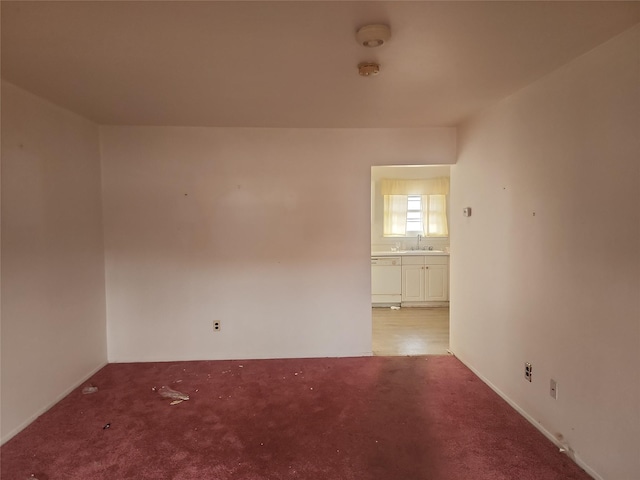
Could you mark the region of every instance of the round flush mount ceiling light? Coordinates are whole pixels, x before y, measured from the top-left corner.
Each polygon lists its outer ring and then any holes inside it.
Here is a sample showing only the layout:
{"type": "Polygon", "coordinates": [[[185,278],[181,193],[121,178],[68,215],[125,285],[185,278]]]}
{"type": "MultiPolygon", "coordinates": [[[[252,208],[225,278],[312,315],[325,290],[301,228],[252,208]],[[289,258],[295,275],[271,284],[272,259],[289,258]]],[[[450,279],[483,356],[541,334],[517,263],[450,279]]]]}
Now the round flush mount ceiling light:
{"type": "Polygon", "coordinates": [[[389,26],[381,24],[374,24],[372,25],[367,25],[362,27],[357,31],[356,36],[358,43],[366,47],[379,47],[388,41],[391,37],[391,32],[389,26]]]}
{"type": "Polygon", "coordinates": [[[380,70],[380,65],[376,63],[372,62],[363,62],[358,65],[358,71],[361,76],[373,76],[378,74],[380,70]]]}

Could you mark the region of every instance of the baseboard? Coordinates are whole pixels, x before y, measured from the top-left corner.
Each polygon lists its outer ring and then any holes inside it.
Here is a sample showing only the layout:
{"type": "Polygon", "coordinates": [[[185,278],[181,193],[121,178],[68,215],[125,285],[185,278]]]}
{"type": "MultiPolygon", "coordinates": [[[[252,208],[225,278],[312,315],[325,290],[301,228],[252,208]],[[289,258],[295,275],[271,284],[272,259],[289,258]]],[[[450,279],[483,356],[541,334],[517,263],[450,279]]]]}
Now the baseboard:
{"type": "MultiPolygon", "coordinates": [[[[452,350],[448,351],[457,358],[482,381],[487,385],[539,431],[554,444],[560,449],[565,447],[556,437],[534,418],[530,415],[514,401],[498,388],[483,375],[452,350]]],[[[604,478],[595,471],[576,454],[568,458],[570,458],[588,474],[596,480],[604,480],[604,478]]]]}
{"type": "Polygon", "coordinates": [[[399,305],[404,308],[422,307],[423,308],[428,307],[434,308],[449,307],[450,303],[449,301],[431,301],[429,302],[403,302],[399,305]]]}
{"type": "Polygon", "coordinates": [[[60,394],[50,403],[36,412],[18,426],[3,437],[0,441],[0,445],[4,444],[20,432],[66,396],[85,382],[101,369],[108,364],[107,362],[103,362],[89,373],[83,376],[81,380],[75,383],[60,394]]]}
{"type": "Polygon", "coordinates": [[[142,358],[138,357],[110,357],[108,363],[112,363],[116,364],[123,363],[151,363],[174,362],[207,361],[235,361],[264,360],[301,359],[324,358],[346,358],[369,357],[374,355],[372,349],[352,352],[295,352],[285,356],[274,354],[261,354],[237,352],[232,355],[223,355],[219,357],[182,357],[178,358],[174,357],[146,357],[142,358]]]}

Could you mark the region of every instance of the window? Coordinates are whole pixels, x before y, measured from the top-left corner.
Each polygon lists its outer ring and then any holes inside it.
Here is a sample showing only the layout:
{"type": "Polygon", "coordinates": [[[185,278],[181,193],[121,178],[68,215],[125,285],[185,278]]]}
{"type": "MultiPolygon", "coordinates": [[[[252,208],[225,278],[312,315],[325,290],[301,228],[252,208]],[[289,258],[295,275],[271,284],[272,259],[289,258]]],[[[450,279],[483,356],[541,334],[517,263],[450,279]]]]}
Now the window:
{"type": "Polygon", "coordinates": [[[448,231],[446,204],[446,195],[384,195],[384,210],[383,233],[385,237],[414,236],[418,234],[428,237],[448,237],[448,231]]]}
{"type": "Polygon", "coordinates": [[[406,232],[407,235],[414,234],[412,235],[423,234],[424,231],[422,216],[422,197],[419,195],[408,195],[407,198],[406,232]]]}
{"type": "Polygon", "coordinates": [[[448,232],[446,199],[449,192],[449,177],[444,177],[423,179],[381,179],[380,190],[384,198],[383,236],[388,237],[400,237],[422,235],[429,237],[448,237],[448,232]]]}

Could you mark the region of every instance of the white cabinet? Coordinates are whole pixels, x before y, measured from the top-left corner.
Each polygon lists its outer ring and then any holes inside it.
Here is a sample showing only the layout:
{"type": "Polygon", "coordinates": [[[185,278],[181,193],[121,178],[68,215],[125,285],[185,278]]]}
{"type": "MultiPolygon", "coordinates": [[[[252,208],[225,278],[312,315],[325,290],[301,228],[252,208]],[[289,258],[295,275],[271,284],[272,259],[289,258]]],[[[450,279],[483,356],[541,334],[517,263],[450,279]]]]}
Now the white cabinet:
{"type": "Polygon", "coordinates": [[[402,256],[402,302],[414,302],[418,303],[435,302],[445,302],[449,300],[448,287],[448,256],[402,256]]]}
{"type": "Polygon", "coordinates": [[[402,265],[402,302],[411,301],[424,301],[425,293],[425,282],[424,265],[402,265]]]}
{"type": "Polygon", "coordinates": [[[425,301],[449,301],[448,290],[448,265],[425,265],[425,301]]]}

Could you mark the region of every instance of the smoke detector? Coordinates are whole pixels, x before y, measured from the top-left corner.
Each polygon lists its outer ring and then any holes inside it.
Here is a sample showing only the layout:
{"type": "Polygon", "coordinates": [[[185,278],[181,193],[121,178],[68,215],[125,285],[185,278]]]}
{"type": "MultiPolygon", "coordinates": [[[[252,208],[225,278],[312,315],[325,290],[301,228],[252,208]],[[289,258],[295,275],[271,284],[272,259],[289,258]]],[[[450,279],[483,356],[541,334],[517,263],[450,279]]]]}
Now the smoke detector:
{"type": "Polygon", "coordinates": [[[361,76],[373,76],[378,74],[380,70],[380,65],[376,63],[372,62],[363,62],[358,65],[358,71],[361,76]]]}
{"type": "Polygon", "coordinates": [[[374,24],[372,25],[367,25],[362,27],[357,31],[356,36],[358,43],[366,47],[379,47],[388,41],[391,37],[391,32],[389,26],[381,24],[374,24]]]}

